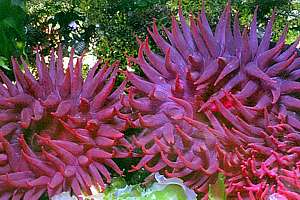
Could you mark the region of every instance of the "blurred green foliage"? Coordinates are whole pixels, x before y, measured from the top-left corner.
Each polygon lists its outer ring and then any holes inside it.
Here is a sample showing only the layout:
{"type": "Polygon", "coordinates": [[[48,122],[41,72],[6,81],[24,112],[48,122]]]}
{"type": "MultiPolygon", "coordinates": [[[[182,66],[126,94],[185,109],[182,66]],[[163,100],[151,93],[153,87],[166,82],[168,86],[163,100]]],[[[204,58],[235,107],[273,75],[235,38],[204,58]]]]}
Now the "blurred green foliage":
{"type": "Polygon", "coordinates": [[[97,55],[106,59],[116,59],[121,60],[122,64],[125,65],[126,61],[124,54],[132,55],[132,54],[136,55],[138,50],[135,36],[144,38],[147,33],[147,29],[152,23],[154,17],[157,18],[157,23],[166,25],[168,22],[168,18],[171,14],[166,4],[168,0],[114,0],[112,4],[112,1],[108,0],[94,1],[91,0],[87,1],[81,1],[80,6],[87,14],[88,21],[95,24],[99,27],[98,31],[99,41],[96,50],[97,55]]]}
{"type": "MultiPolygon", "coordinates": [[[[57,47],[59,42],[64,45],[66,54],[69,46],[74,46],[79,54],[86,50],[92,50],[94,54],[107,60],[121,60],[122,66],[126,67],[126,59],[125,54],[132,55],[136,55],[138,50],[135,35],[144,40],[147,34],[147,28],[151,26],[154,17],[156,18],[160,29],[164,26],[169,28],[170,24],[170,15],[177,15],[178,5],[178,0],[87,0],[62,0],[58,1],[54,0],[29,0],[25,2],[22,0],[0,0],[0,65],[6,70],[10,68],[10,57],[23,55],[33,55],[34,48],[38,45],[42,46],[45,54],[48,54],[50,47],[57,47]],[[69,25],[74,22],[76,27],[69,25]],[[26,5],[24,13],[24,4],[26,5]]],[[[233,13],[239,12],[240,19],[242,26],[247,26],[251,19],[253,12],[257,4],[259,7],[258,17],[259,29],[258,33],[262,34],[267,21],[273,9],[276,8],[276,21],[274,27],[273,39],[278,38],[285,25],[289,23],[288,43],[294,41],[300,32],[300,1],[296,0],[232,0],[233,13]]],[[[205,0],[206,11],[211,24],[215,26],[219,16],[227,1],[228,0],[205,0]]],[[[201,0],[182,0],[184,14],[188,16],[190,12],[196,15],[202,3],[201,0]]],[[[34,58],[29,56],[29,60],[32,62],[34,58]]]]}
{"type": "MultiPolygon", "coordinates": [[[[85,26],[93,26],[95,29],[95,39],[89,42],[94,54],[107,60],[121,60],[122,66],[126,66],[126,59],[125,54],[132,55],[136,55],[138,50],[135,36],[144,39],[147,34],[147,28],[151,26],[153,19],[155,17],[160,28],[163,26],[170,27],[170,15],[177,15],[178,5],[178,0],[84,0],[63,0],[59,1],[51,0],[29,0],[27,3],[27,10],[32,16],[36,16],[35,20],[45,17],[55,16],[59,13],[68,11],[70,17],[70,12],[74,12],[78,16],[83,17],[85,26]]],[[[240,19],[242,26],[247,26],[251,19],[253,12],[257,4],[259,7],[258,17],[259,29],[258,33],[262,34],[265,26],[272,12],[273,8],[277,10],[273,39],[278,38],[285,25],[289,23],[288,43],[291,43],[300,34],[300,2],[296,0],[232,0],[233,14],[239,11],[240,19]]],[[[213,27],[216,24],[220,14],[225,5],[228,0],[206,0],[205,5],[208,18],[213,27]]],[[[202,3],[201,0],[183,0],[183,10],[186,17],[190,13],[197,14],[202,3]]],[[[68,35],[61,32],[60,35],[68,35]]],[[[75,43],[67,43],[71,46],[75,43]]]]}
{"type": "Polygon", "coordinates": [[[86,16],[73,1],[52,1],[37,0],[33,1],[27,1],[26,11],[29,17],[26,26],[26,50],[30,56],[32,51],[38,46],[42,47],[44,55],[48,55],[50,50],[52,47],[57,48],[58,44],[62,44],[65,54],[68,55],[68,47],[74,47],[77,54],[81,54],[88,49],[91,42],[95,37],[95,26],[91,24],[86,24],[86,16]]]}
{"type": "Polygon", "coordinates": [[[19,56],[23,54],[25,40],[24,35],[25,13],[22,7],[23,5],[22,1],[0,0],[0,65],[6,72],[8,74],[12,77],[10,65],[9,61],[11,56],[19,56]]]}

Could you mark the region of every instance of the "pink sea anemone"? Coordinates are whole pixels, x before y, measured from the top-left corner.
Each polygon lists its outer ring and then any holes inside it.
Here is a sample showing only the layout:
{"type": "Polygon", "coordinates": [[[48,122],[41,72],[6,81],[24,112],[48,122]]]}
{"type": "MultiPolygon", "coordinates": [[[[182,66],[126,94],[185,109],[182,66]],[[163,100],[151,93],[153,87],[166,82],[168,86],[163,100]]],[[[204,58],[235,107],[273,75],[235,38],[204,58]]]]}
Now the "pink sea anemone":
{"type": "Polygon", "coordinates": [[[31,74],[26,63],[22,59],[23,73],[17,61],[12,59],[13,66],[16,82],[13,83],[0,71],[1,82],[0,89],[0,199],[18,199],[31,200],[38,199],[45,191],[50,197],[63,191],[71,191],[78,196],[83,193],[91,194],[90,187],[93,185],[104,189],[105,183],[109,183],[111,179],[108,167],[120,175],[122,171],[112,159],[131,156],[132,146],[125,140],[121,131],[128,127],[128,118],[126,114],[122,114],[118,111],[123,107],[119,100],[127,81],[114,90],[115,83],[118,70],[118,61],[111,66],[107,64],[100,67],[101,61],[97,62],[88,72],[86,79],[82,77],[81,71],[83,57],[78,58],[76,64],[73,62],[74,50],[72,50],[68,67],[64,71],[63,64],[62,50],[60,47],[57,58],[52,50],[49,64],[45,64],[44,58],[37,54],[36,59],[36,64],[38,75],[37,79],[31,74]]]}
{"type": "Polygon", "coordinates": [[[134,138],[135,145],[143,151],[143,157],[137,165],[133,167],[132,171],[144,168],[151,172],[163,172],[170,177],[179,177],[184,179],[186,184],[200,193],[207,194],[208,185],[214,182],[218,171],[226,175],[227,192],[229,199],[265,199],[270,195],[277,192],[289,199],[300,199],[300,176],[299,172],[300,162],[300,153],[299,149],[300,139],[300,117],[297,112],[300,108],[299,94],[300,90],[300,59],[295,49],[299,39],[287,49],[284,49],[287,27],[273,48],[269,48],[275,16],[274,12],[266,27],[263,38],[259,41],[257,34],[256,8],[250,27],[244,28],[241,34],[237,13],[232,26],[230,2],[224,10],[216,27],[214,33],[207,20],[203,5],[201,13],[198,17],[191,16],[188,24],[183,16],[181,8],[179,8],[179,18],[181,26],[173,16],[171,31],[164,27],[165,38],[159,33],[155,21],[149,33],[157,46],[162,51],[158,54],[150,50],[148,38],[140,44],[138,58],[129,57],[129,62],[139,65],[146,77],[142,78],[131,72],[127,72],[128,79],[133,86],[128,89],[128,95],[122,99],[123,106],[132,107],[136,114],[135,126],[144,128],[140,135],[134,138]]]}

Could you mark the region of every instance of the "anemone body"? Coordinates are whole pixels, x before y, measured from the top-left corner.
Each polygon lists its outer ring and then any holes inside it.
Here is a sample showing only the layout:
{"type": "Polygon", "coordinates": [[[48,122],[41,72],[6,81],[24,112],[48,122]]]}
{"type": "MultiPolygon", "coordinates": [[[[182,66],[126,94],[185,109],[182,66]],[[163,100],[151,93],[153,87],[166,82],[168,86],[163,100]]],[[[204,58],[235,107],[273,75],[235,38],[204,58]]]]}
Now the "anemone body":
{"type": "Polygon", "coordinates": [[[135,125],[144,128],[140,135],[134,138],[135,145],[142,150],[144,155],[141,160],[132,170],[137,170],[143,167],[150,172],[163,172],[170,177],[179,177],[185,180],[186,184],[202,194],[207,194],[208,185],[214,182],[217,173],[222,171],[226,176],[227,192],[229,199],[266,199],[274,193],[284,196],[288,199],[300,199],[299,171],[300,157],[299,151],[300,133],[300,117],[297,112],[300,108],[299,92],[300,87],[299,78],[300,59],[295,49],[299,39],[288,48],[284,49],[287,27],[277,43],[271,48],[270,43],[275,16],[274,12],[266,27],[263,38],[258,39],[257,34],[256,9],[250,27],[244,29],[241,33],[237,14],[231,24],[231,10],[228,2],[213,33],[207,20],[203,6],[200,16],[195,17],[191,16],[187,24],[179,7],[179,15],[180,25],[173,16],[171,30],[164,28],[165,38],[160,34],[154,21],[152,30],[148,30],[154,42],[161,51],[158,55],[150,49],[148,39],[140,43],[138,58],[129,57],[129,61],[139,65],[146,77],[142,78],[130,72],[126,73],[132,85],[128,92],[128,97],[123,98],[122,103],[136,111],[135,125]]]}
{"type": "Polygon", "coordinates": [[[30,72],[26,63],[22,59],[23,72],[16,60],[12,60],[16,82],[12,83],[1,71],[0,98],[1,103],[0,116],[0,199],[38,199],[43,193],[47,193],[49,197],[64,191],[71,191],[77,196],[84,194],[91,194],[90,187],[94,187],[104,189],[106,183],[110,183],[110,168],[118,174],[123,173],[112,159],[131,156],[132,147],[123,137],[122,130],[127,129],[127,115],[120,114],[119,110],[123,107],[120,102],[120,96],[126,83],[122,83],[120,87],[114,90],[114,85],[118,71],[116,62],[111,67],[107,64],[100,67],[101,60],[93,66],[88,73],[86,79],[82,78],[81,70],[83,57],[78,58],[76,63],[73,63],[74,50],[72,50],[69,63],[65,70],[63,66],[62,50],[60,47],[57,57],[52,49],[49,64],[45,64],[44,59],[37,54],[36,63],[39,78],[34,77],[30,72]]]}

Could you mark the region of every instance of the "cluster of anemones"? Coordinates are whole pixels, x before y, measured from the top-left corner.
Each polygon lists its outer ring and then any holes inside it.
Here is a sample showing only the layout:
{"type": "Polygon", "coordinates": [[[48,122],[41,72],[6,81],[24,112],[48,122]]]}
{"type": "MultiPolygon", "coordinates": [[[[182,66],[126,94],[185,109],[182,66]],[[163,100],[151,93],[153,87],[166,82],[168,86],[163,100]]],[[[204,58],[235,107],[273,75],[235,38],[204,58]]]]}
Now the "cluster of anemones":
{"type": "Polygon", "coordinates": [[[215,181],[219,172],[225,173],[228,198],[236,199],[265,199],[275,193],[287,199],[300,199],[300,117],[297,112],[300,108],[299,92],[300,88],[300,59],[296,51],[296,46],[299,40],[288,48],[284,49],[287,28],[273,48],[269,48],[275,14],[274,12],[266,28],[263,38],[259,40],[256,33],[256,9],[250,28],[245,28],[241,34],[237,14],[231,27],[231,9],[228,3],[213,33],[210,27],[203,8],[199,17],[190,17],[190,24],[187,24],[180,8],[179,15],[181,26],[172,17],[172,30],[164,29],[168,40],[161,36],[155,23],[149,33],[156,44],[161,50],[161,54],[154,53],[150,48],[148,38],[141,42],[137,58],[129,57],[128,61],[139,65],[146,77],[142,78],[131,72],[125,72],[131,85],[124,94],[125,80],[118,88],[114,89],[118,68],[118,62],[110,66],[106,63],[101,68],[99,60],[83,80],[81,72],[82,56],[73,64],[74,51],[72,50],[68,67],[64,70],[60,48],[57,56],[51,51],[49,65],[37,54],[36,60],[38,79],[29,72],[27,64],[22,60],[23,73],[17,60],[12,60],[16,82],[12,83],[1,71],[0,99],[0,197],[4,199],[37,199],[45,192],[52,196],[63,191],[72,191],[78,196],[83,193],[91,194],[90,188],[93,184],[103,189],[110,180],[109,167],[119,174],[123,172],[112,159],[133,156],[133,147],[124,137],[122,132],[130,126],[143,128],[142,132],[131,139],[134,146],[142,150],[142,158],[132,171],[144,168],[150,172],[162,172],[169,177],[181,177],[189,187],[200,193],[207,194],[209,184],[215,181]]]}

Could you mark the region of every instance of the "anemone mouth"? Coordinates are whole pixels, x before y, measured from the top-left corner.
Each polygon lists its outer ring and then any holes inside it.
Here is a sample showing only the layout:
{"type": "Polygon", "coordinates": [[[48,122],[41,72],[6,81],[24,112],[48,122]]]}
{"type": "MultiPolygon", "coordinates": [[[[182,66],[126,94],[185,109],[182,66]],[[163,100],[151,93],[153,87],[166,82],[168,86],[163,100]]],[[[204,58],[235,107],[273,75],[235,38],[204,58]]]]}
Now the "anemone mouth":
{"type": "Polygon", "coordinates": [[[57,127],[57,129],[55,130],[50,131],[49,132],[48,127],[51,127],[51,124],[56,124],[59,122],[52,122],[53,119],[49,117],[44,117],[44,118],[32,124],[30,127],[21,129],[23,134],[24,134],[24,138],[26,142],[30,147],[33,151],[37,152],[41,152],[41,149],[37,142],[37,140],[35,136],[36,134],[44,136],[46,135],[51,137],[51,139],[56,139],[55,134],[55,133],[59,132],[57,131],[63,127],[57,127]]]}

